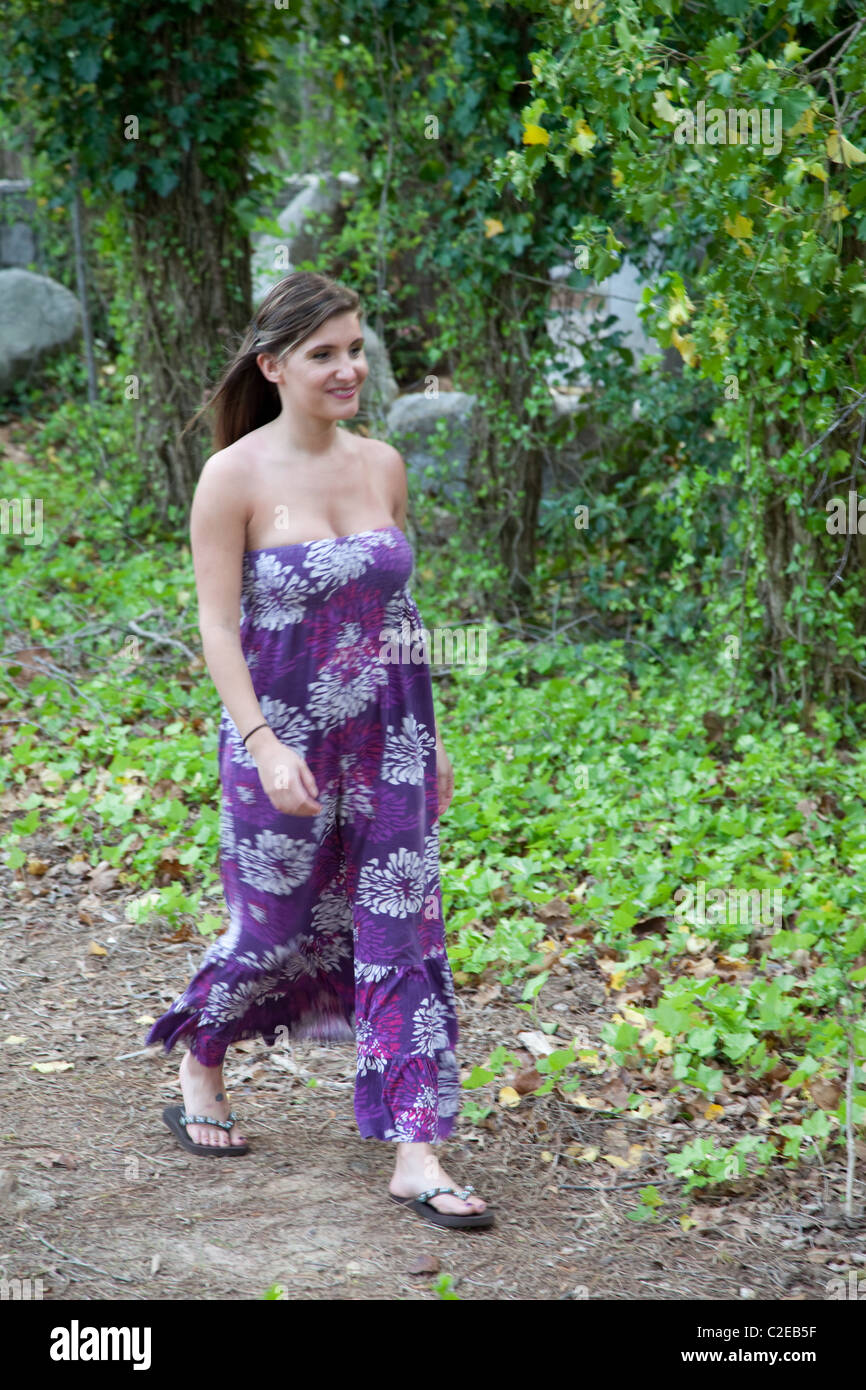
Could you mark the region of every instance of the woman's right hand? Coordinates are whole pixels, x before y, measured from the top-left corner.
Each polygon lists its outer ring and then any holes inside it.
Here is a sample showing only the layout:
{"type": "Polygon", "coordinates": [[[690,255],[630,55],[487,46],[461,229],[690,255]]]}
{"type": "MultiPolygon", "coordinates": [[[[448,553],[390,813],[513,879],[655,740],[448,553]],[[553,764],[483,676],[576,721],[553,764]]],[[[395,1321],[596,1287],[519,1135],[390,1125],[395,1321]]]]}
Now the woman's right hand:
{"type": "Polygon", "coordinates": [[[252,737],[259,740],[258,747],[248,749],[257,767],[263,788],[275,809],[283,814],[314,816],[323,808],[317,800],[318,788],[311,770],[305,760],[298,754],[282,743],[272,734],[268,740],[257,734],[252,737]]]}

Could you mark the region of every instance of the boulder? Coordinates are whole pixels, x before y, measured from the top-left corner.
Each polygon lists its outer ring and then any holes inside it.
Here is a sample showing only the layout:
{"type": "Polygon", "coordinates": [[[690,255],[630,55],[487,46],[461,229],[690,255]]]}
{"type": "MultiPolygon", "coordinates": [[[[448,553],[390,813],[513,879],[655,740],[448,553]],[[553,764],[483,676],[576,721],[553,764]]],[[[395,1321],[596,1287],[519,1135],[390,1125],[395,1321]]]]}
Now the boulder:
{"type": "Polygon", "coordinates": [[[18,268],[0,270],[0,391],[7,391],[16,380],[29,378],[33,370],[48,354],[73,344],[81,331],[81,313],[78,298],[62,285],[52,279],[18,268]]]}
{"type": "Polygon", "coordinates": [[[387,438],[404,456],[408,472],[414,477],[416,486],[428,493],[441,492],[453,500],[464,497],[471,449],[476,400],[473,395],[457,391],[428,396],[423,393],[408,393],[398,397],[391,406],[386,419],[387,438]]]}

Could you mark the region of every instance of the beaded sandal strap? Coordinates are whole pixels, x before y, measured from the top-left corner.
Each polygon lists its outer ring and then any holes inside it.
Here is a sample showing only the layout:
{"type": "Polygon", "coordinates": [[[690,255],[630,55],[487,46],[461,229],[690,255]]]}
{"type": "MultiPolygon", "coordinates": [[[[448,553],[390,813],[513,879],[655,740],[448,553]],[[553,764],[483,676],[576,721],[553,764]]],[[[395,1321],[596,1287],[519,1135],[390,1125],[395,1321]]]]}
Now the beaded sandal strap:
{"type": "Polygon", "coordinates": [[[442,1186],[426,1190],[420,1194],[416,1200],[427,1202],[436,1195],[443,1194],[453,1194],[462,1200],[466,1200],[469,1194],[475,1191],[473,1185],[468,1185],[459,1191],[452,1187],[442,1186]]]}
{"type": "Polygon", "coordinates": [[[226,1121],[220,1121],[211,1117],[205,1116],[190,1116],[183,1113],[179,1118],[179,1122],[186,1127],[191,1124],[208,1124],[229,1131],[233,1128],[236,1122],[236,1114],[232,1111],[226,1121]]]}

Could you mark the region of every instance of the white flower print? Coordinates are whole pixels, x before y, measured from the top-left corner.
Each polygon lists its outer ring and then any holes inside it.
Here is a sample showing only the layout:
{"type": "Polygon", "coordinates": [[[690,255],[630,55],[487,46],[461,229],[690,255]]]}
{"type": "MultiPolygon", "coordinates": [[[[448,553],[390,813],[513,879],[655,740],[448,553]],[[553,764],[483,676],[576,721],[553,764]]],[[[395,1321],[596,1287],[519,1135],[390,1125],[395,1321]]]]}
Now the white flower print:
{"type": "Polygon", "coordinates": [[[436,1094],[431,1087],[425,1085],[419,1090],[410,1109],[404,1110],[396,1117],[395,1126],[396,1137],[403,1142],[414,1142],[420,1130],[428,1130],[435,1121],[438,1106],[436,1094]]]}
{"type": "Polygon", "coordinates": [[[219,827],[219,853],[225,857],[230,858],[234,856],[237,847],[234,830],[234,823],[230,805],[227,797],[223,796],[220,802],[219,827]]]}
{"type": "Polygon", "coordinates": [[[439,822],[437,818],[425,836],[424,847],[425,877],[428,890],[432,891],[437,887],[440,869],[440,851],[439,822]]]}
{"type": "Polygon", "coordinates": [[[435,748],[435,739],[426,727],[411,714],[404,715],[400,731],[396,734],[393,725],[388,725],[380,777],[392,784],[408,783],[418,785],[423,784],[426,755],[435,748]]]}
{"type": "MultiPolygon", "coordinates": [[[[361,575],[375,560],[375,555],[369,548],[369,538],[357,537],[341,537],[339,546],[334,544],[335,538],[327,538],[311,545],[305,558],[304,565],[310,572],[312,578],[318,581],[318,586],[321,590],[328,585],[339,587],[361,575]]],[[[384,532],[375,539],[392,547],[394,538],[384,532]]]]}
{"type": "Polygon", "coordinates": [[[262,891],[280,894],[289,893],[308,877],[316,849],[315,842],[295,839],[287,835],[265,830],[256,835],[254,848],[249,840],[241,841],[238,847],[239,872],[243,881],[262,891]]]}
{"type": "Polygon", "coordinates": [[[313,926],[316,932],[349,934],[353,923],[353,916],[349,900],[344,892],[332,891],[323,893],[315,905],[312,916],[313,926]]]}
{"type": "MultiPolygon", "coordinates": [[[[313,726],[305,712],[263,693],[259,701],[262,714],[262,720],[268,724],[281,743],[295,751],[302,757],[306,757],[308,743],[313,726]]],[[[257,766],[250,751],[242,742],[242,738],[233,722],[229,719],[228,726],[232,761],[250,769],[257,766]]],[[[248,791],[247,787],[238,790],[248,791]]]]}
{"type": "Polygon", "coordinates": [[[412,1143],[415,1139],[417,1128],[417,1117],[413,1111],[402,1111],[396,1118],[394,1129],[387,1131],[387,1137],[395,1139],[399,1142],[412,1143]]]}
{"type": "Polygon", "coordinates": [[[351,955],[351,946],[345,934],[317,932],[296,937],[293,943],[302,964],[303,972],[313,977],[331,972],[344,959],[351,955]]]}
{"type": "Polygon", "coordinates": [[[359,981],[364,980],[375,982],[379,981],[386,977],[393,967],[376,963],[359,961],[356,957],[354,967],[355,979],[359,981]]]}
{"type": "Polygon", "coordinates": [[[455,1053],[450,1050],[444,1050],[439,1057],[438,1092],[438,1111],[441,1116],[450,1116],[458,1113],[460,1106],[460,1098],[459,1075],[455,1053]]]}
{"type": "Polygon", "coordinates": [[[320,729],[326,731],[354,717],[375,700],[377,687],[387,683],[387,673],[384,667],[371,659],[347,680],[345,667],[336,660],[323,666],[317,679],[310,683],[308,706],[310,714],[320,729]]]}
{"type": "Polygon", "coordinates": [[[352,822],[358,819],[372,819],[375,809],[370,787],[352,771],[360,760],[357,754],[341,754],[340,761],[340,771],[342,786],[342,795],[339,801],[339,818],[342,823],[352,822]]]}
{"type": "Polygon", "coordinates": [[[300,621],[305,617],[307,599],[315,592],[315,587],[291,565],[285,566],[272,554],[261,552],[250,561],[255,572],[254,579],[251,574],[244,591],[249,590],[250,606],[254,614],[254,621],[258,627],[275,630],[300,621]]]}
{"type": "Polygon", "coordinates": [[[267,980],[270,987],[275,984],[277,977],[293,979],[303,972],[303,964],[299,954],[293,944],[279,944],[271,948],[258,952],[251,949],[238,956],[237,963],[244,968],[255,969],[260,972],[259,981],[267,980]],[[264,972],[271,972],[267,976],[264,972]]]}
{"type": "Polygon", "coordinates": [[[362,1020],[357,1023],[356,1034],[357,1052],[356,1074],[362,1075],[368,1072],[384,1072],[389,1059],[381,1041],[377,1039],[370,1021],[362,1020]]]}
{"type": "Polygon", "coordinates": [[[412,1054],[431,1055],[438,1051],[449,1047],[449,1041],[445,1026],[447,1018],[447,1012],[444,1005],[435,996],[431,995],[425,998],[413,1013],[413,1041],[412,1054]]]}
{"type": "Polygon", "coordinates": [[[395,853],[390,853],[383,869],[378,858],[373,858],[362,867],[357,890],[358,901],[376,914],[403,917],[418,911],[422,905],[424,889],[424,867],[422,859],[417,852],[402,847],[395,853]]]}

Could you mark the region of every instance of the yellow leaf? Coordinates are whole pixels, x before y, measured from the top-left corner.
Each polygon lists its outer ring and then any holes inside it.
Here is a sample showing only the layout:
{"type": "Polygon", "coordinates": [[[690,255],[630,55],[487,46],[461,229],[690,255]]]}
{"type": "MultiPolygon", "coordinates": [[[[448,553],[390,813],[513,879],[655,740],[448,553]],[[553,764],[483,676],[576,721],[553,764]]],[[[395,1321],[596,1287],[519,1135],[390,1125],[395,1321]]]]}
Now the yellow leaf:
{"type": "Polygon", "coordinates": [[[753,225],[752,220],[739,213],[732,219],[726,217],[723,224],[726,231],[734,238],[740,240],[750,238],[753,233],[753,225]]]}
{"type": "Polygon", "coordinates": [[[609,984],[611,990],[618,991],[623,989],[626,976],[625,970],[616,970],[611,974],[609,984]]]}
{"type": "Polygon", "coordinates": [[[549,134],[545,129],[535,124],[529,124],[524,128],[523,135],[523,143],[527,145],[549,145],[549,134]]]}
{"type": "Polygon", "coordinates": [[[667,319],[670,324],[675,325],[685,324],[688,320],[694,307],[687,294],[678,290],[671,298],[667,312],[667,319]]]}
{"type": "Polygon", "coordinates": [[[626,1021],[642,1027],[647,1027],[647,1019],[640,1011],[628,1005],[622,1006],[622,1013],[626,1021]]]}
{"type": "Polygon", "coordinates": [[[546,1163],[552,1162],[554,1157],[553,1153],[547,1150],[542,1151],[540,1156],[542,1161],[546,1163]]]}
{"type": "Polygon", "coordinates": [[[19,1045],[25,1043],[27,1039],[23,1036],[17,1035],[10,1035],[4,1039],[4,1045],[19,1045]]]}
{"type": "Polygon", "coordinates": [[[682,1229],[687,1232],[690,1228],[697,1224],[695,1220],[687,1215],[685,1214],[680,1216],[680,1224],[682,1229]]]}
{"type": "Polygon", "coordinates": [[[839,203],[831,209],[830,216],[833,221],[838,221],[849,215],[849,210],[843,203],[839,203]]]}
{"type": "Polygon", "coordinates": [[[611,1166],[617,1169],[626,1169],[630,1166],[627,1160],[617,1155],[610,1154],[606,1154],[602,1156],[611,1166]]]}
{"type": "Polygon", "coordinates": [[[671,1054],[673,1044],[672,1039],[663,1033],[657,1028],[652,1028],[643,1033],[640,1037],[640,1044],[645,1049],[651,1046],[657,1054],[671,1054]]]}
{"type": "Polygon", "coordinates": [[[90,941],[88,948],[88,954],[96,956],[107,956],[108,952],[106,948],[103,947],[94,941],[90,941]]]}
{"type": "Polygon", "coordinates": [[[704,1118],[711,1120],[718,1118],[724,1114],[724,1107],[718,1104],[712,1103],[704,1110],[704,1118]]]}
{"type": "Polygon", "coordinates": [[[591,1146],[581,1149],[581,1146],[576,1145],[571,1147],[582,1150],[574,1154],[577,1161],[589,1163],[595,1162],[599,1156],[600,1151],[597,1146],[591,1146]]]}
{"type": "Polygon", "coordinates": [[[790,128],[789,135],[793,136],[805,133],[812,133],[814,129],[814,122],[815,108],[810,106],[803,113],[798,119],[796,123],[790,128]]]}
{"type": "Polygon", "coordinates": [[[662,119],[669,122],[676,123],[679,119],[679,112],[671,104],[668,93],[660,90],[656,90],[653,101],[653,109],[658,116],[662,119]]]}
{"type": "Polygon", "coordinates": [[[680,352],[685,362],[690,366],[694,366],[698,358],[692,337],[683,337],[674,329],[672,333],[672,343],[680,352]]]}
{"type": "Polygon", "coordinates": [[[612,169],[611,180],[614,188],[618,188],[621,187],[624,181],[624,176],[621,170],[617,167],[612,169]]]}
{"type": "Polygon", "coordinates": [[[142,1025],[153,1025],[157,1020],[153,1017],[148,1015],[144,1015],[137,1018],[135,1022],[142,1025]]]}
{"type": "Polygon", "coordinates": [[[866,154],[856,147],[843,136],[840,138],[837,131],[833,129],[827,137],[826,142],[827,153],[832,161],[848,165],[866,162],[866,154]]]}
{"type": "Polygon", "coordinates": [[[504,225],[499,219],[491,218],[485,218],[485,236],[488,238],[501,234],[504,230],[504,225]]]}
{"type": "Polygon", "coordinates": [[[500,1090],[498,1099],[501,1105],[512,1108],[520,1103],[520,1096],[513,1087],[507,1086],[500,1090]]]}
{"type": "Polygon", "coordinates": [[[597,136],[582,117],[575,125],[575,133],[569,142],[569,148],[582,155],[589,153],[596,142],[597,136]]]}
{"type": "Polygon", "coordinates": [[[827,172],[823,165],[817,161],[810,161],[805,167],[808,173],[824,182],[827,182],[827,172]]]}
{"type": "Polygon", "coordinates": [[[601,1109],[605,1108],[605,1101],[600,1097],[595,1097],[589,1098],[583,1093],[573,1093],[570,1098],[572,1103],[580,1108],[597,1109],[601,1109]]]}
{"type": "Polygon", "coordinates": [[[70,1062],[60,1061],[50,1061],[33,1063],[31,1069],[41,1073],[52,1073],[65,1071],[73,1068],[74,1064],[70,1062]]]}
{"type": "Polygon", "coordinates": [[[644,1148],[643,1144],[633,1143],[629,1147],[629,1161],[632,1165],[636,1164],[638,1159],[644,1148]]]}

